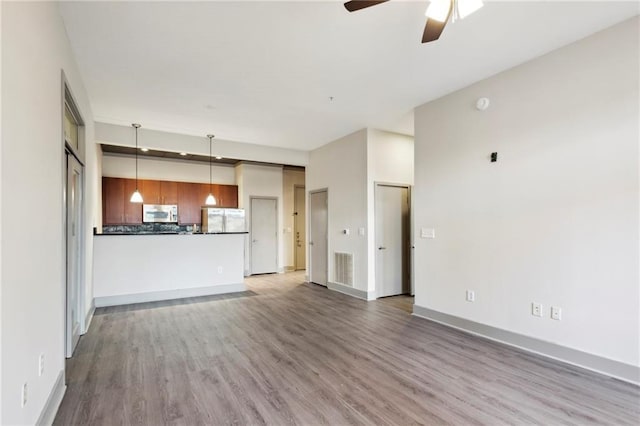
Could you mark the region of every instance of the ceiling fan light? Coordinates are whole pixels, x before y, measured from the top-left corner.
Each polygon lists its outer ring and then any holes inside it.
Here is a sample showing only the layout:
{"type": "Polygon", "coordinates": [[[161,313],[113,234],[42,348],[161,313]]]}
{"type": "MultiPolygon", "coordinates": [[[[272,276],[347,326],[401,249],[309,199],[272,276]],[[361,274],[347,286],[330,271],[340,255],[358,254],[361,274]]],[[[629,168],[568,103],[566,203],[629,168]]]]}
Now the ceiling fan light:
{"type": "Polygon", "coordinates": [[[439,22],[445,22],[449,15],[449,11],[453,0],[431,0],[425,14],[427,18],[432,19],[439,22]]]}
{"type": "Polygon", "coordinates": [[[133,203],[143,203],[143,199],[141,193],[136,189],[134,193],[132,195],[130,199],[130,202],[133,203]]]}
{"type": "Polygon", "coordinates": [[[457,0],[457,8],[460,19],[463,19],[474,12],[483,7],[483,0],[457,0]]]}
{"type": "Polygon", "coordinates": [[[207,197],[204,204],[214,206],[218,203],[217,202],[214,196],[210,193],[207,197]]]}

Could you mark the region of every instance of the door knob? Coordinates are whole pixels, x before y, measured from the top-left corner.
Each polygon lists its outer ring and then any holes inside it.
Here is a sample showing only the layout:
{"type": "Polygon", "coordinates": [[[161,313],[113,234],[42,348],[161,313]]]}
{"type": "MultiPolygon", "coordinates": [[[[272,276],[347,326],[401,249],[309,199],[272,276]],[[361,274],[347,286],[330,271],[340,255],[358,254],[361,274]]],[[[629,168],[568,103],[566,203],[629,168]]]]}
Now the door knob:
{"type": "Polygon", "coordinates": [[[314,243],[313,242],[309,242],[309,245],[313,245],[314,243]]]}
{"type": "Polygon", "coordinates": [[[385,250],[387,248],[382,246],[381,246],[377,249],[381,250],[385,250]]]}

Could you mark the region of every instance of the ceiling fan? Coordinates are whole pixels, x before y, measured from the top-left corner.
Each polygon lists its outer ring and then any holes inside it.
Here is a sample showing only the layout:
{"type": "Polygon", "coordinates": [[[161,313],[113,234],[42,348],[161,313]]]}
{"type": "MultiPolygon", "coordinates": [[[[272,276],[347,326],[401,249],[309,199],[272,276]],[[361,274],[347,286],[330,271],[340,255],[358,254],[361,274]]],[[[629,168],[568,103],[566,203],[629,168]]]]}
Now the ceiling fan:
{"type": "MultiPolygon", "coordinates": [[[[458,19],[462,19],[481,8],[483,5],[483,0],[431,0],[425,14],[428,18],[423,32],[422,43],[438,40],[448,21],[454,22],[458,19]]],[[[387,2],[389,0],[353,0],[345,2],[344,6],[350,12],[352,12],[387,2]]]]}

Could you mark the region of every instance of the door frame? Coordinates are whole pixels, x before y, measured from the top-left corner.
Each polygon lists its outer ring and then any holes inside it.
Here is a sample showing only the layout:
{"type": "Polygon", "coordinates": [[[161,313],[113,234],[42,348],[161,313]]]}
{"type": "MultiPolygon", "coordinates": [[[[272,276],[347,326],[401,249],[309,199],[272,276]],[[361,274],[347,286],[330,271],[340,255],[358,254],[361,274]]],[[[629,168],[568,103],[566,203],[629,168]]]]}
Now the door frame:
{"type": "Polygon", "coordinates": [[[68,207],[67,200],[68,166],[67,155],[73,156],[78,162],[82,168],[81,191],[79,238],[79,275],[77,284],[79,333],[83,336],[87,331],[86,305],[85,301],[86,295],[86,231],[85,226],[87,222],[86,211],[86,165],[84,160],[86,133],[85,122],[78,107],[64,71],[61,71],[61,97],[60,127],[62,175],[62,236],[61,240],[62,258],[62,298],[61,302],[64,314],[62,322],[63,334],[63,353],[65,358],[70,358],[73,353],[73,346],[70,354],[68,348],[72,345],[70,341],[71,337],[68,332],[67,316],[68,306],[68,263],[67,242],[68,236],[67,211],[68,207]],[[64,132],[65,109],[68,105],[78,125],[78,149],[67,143],[64,132]]]}
{"type": "MultiPolygon", "coordinates": [[[[294,270],[303,270],[298,268],[297,249],[297,245],[296,238],[295,234],[298,229],[298,225],[297,222],[300,215],[294,211],[294,234],[293,243],[294,265],[294,270]]],[[[294,200],[293,205],[295,210],[297,198],[297,190],[302,189],[302,191],[305,196],[305,213],[304,217],[306,222],[306,185],[295,184],[293,194],[294,192],[294,200]]],[[[305,245],[307,240],[308,241],[306,233],[306,223],[302,230],[305,232],[305,245]]],[[[302,263],[306,265],[306,258],[307,250],[305,246],[305,259],[304,258],[302,263]]]]}
{"type": "MultiPolygon", "coordinates": [[[[307,245],[309,246],[311,242],[310,240],[311,236],[311,198],[312,194],[324,192],[326,193],[327,207],[327,223],[326,266],[327,288],[329,281],[329,254],[330,250],[329,245],[329,231],[330,227],[329,202],[329,188],[322,188],[320,189],[312,190],[308,191],[306,216],[307,218],[307,245]]],[[[313,271],[312,260],[309,249],[307,249],[307,256],[309,260],[308,267],[308,282],[310,283],[317,284],[312,282],[312,275],[313,271]]]]}
{"type": "Polygon", "coordinates": [[[253,210],[253,206],[252,204],[254,199],[274,200],[276,209],[275,216],[276,222],[275,226],[276,242],[276,271],[273,272],[277,273],[280,268],[278,267],[279,261],[279,245],[280,241],[279,228],[278,203],[279,197],[261,196],[249,196],[250,218],[249,243],[250,241],[249,259],[250,275],[253,275],[253,210]]]}
{"type": "Polygon", "coordinates": [[[407,259],[403,259],[406,264],[407,274],[409,274],[407,279],[408,289],[408,294],[413,295],[413,244],[412,240],[413,214],[412,187],[411,185],[403,183],[379,181],[374,181],[374,204],[373,213],[374,221],[373,225],[374,231],[373,230],[374,237],[372,243],[374,255],[373,258],[373,262],[375,282],[375,299],[379,298],[378,292],[377,261],[377,217],[376,213],[377,199],[377,188],[380,186],[403,188],[407,188],[408,206],[408,219],[407,240],[407,259]]]}

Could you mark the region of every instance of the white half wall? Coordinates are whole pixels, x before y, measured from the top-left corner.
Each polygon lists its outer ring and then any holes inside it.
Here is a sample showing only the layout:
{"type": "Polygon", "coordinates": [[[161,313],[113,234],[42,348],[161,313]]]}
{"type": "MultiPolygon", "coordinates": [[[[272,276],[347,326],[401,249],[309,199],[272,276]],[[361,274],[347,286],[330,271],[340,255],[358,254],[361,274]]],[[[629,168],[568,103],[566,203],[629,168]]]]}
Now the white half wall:
{"type": "Polygon", "coordinates": [[[635,18],[415,109],[415,137],[416,179],[414,192],[416,231],[416,305],[422,308],[542,340],[636,367],[640,366],[639,185],[639,18],[635,18]],[[478,111],[474,105],[479,97],[488,97],[492,103],[486,111],[478,111]],[[421,227],[435,228],[435,239],[418,238],[421,227]],[[543,304],[543,318],[531,316],[532,301],[543,304]],[[561,321],[550,318],[550,306],[562,307],[561,321]],[[465,302],[466,289],[475,291],[475,303],[465,302]],[[491,152],[498,152],[498,162],[489,162],[491,152]]]}
{"type": "MultiPolygon", "coordinates": [[[[201,162],[183,160],[163,159],[144,157],[138,156],[138,173],[139,179],[163,180],[169,181],[209,183],[209,164],[201,162]]],[[[102,161],[102,175],[108,177],[135,178],[135,158],[127,156],[104,153],[102,161]]],[[[235,185],[235,171],[233,165],[213,165],[212,170],[213,183],[235,185]]]]}
{"type": "MultiPolygon", "coordinates": [[[[297,150],[236,142],[218,139],[213,139],[213,155],[242,160],[299,166],[305,166],[308,162],[308,151],[297,150]]],[[[144,128],[144,122],[139,131],[139,146],[169,152],[186,152],[190,154],[209,155],[209,144],[205,134],[201,137],[158,131],[144,128]]],[[[100,143],[122,146],[136,146],[131,126],[124,126],[102,123],[96,123],[96,140],[100,143]]]]}
{"type": "MultiPolygon", "coordinates": [[[[309,165],[306,170],[306,192],[328,188],[328,282],[335,282],[334,252],[352,253],[354,261],[353,287],[366,293],[369,287],[368,276],[367,244],[368,240],[367,222],[367,130],[363,129],[316,149],[309,154],[309,165]],[[350,229],[350,234],[346,235],[341,232],[345,229],[350,229]],[[364,232],[364,236],[359,233],[360,227],[364,232]]],[[[309,204],[307,195],[307,235],[309,235],[309,204]]],[[[309,259],[307,255],[307,271],[309,259]]]]}
{"type": "MultiPolygon", "coordinates": [[[[251,197],[268,197],[277,199],[277,215],[278,219],[277,230],[283,229],[283,217],[284,213],[283,198],[283,166],[275,166],[261,165],[246,163],[241,163],[236,166],[236,181],[239,188],[239,208],[245,208],[245,216],[246,230],[250,233],[245,236],[245,275],[251,275],[251,206],[250,201],[251,197]]],[[[278,272],[284,272],[284,244],[282,234],[278,231],[278,248],[277,259],[278,272]]]]}
{"type": "MultiPolygon", "coordinates": [[[[1,406],[0,424],[36,424],[64,366],[64,330],[65,296],[63,238],[63,174],[62,113],[62,70],[66,76],[86,126],[85,175],[86,179],[85,230],[90,231],[96,216],[95,205],[97,195],[92,181],[97,175],[92,111],[55,2],[2,2],[1,32],[2,36],[2,107],[1,204],[2,236],[1,241],[2,267],[0,281],[2,297],[0,310],[1,406]],[[24,383],[28,383],[28,401],[23,409],[20,404],[21,390],[24,383]],[[41,353],[45,355],[45,370],[43,376],[38,376],[38,359],[41,353]]],[[[91,268],[85,265],[86,293],[91,293],[91,268]]],[[[91,259],[91,232],[87,236],[87,262],[91,259]]]]}
{"type": "Polygon", "coordinates": [[[105,306],[234,292],[245,291],[243,271],[244,234],[201,234],[196,235],[101,235],[94,238],[95,250],[95,259],[94,266],[96,307],[105,306]]]}

